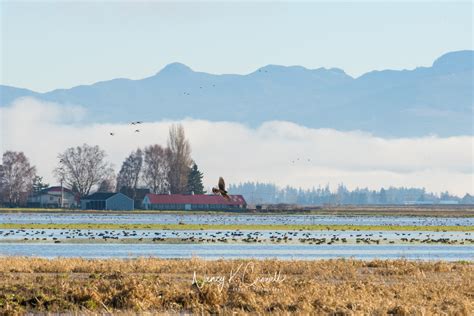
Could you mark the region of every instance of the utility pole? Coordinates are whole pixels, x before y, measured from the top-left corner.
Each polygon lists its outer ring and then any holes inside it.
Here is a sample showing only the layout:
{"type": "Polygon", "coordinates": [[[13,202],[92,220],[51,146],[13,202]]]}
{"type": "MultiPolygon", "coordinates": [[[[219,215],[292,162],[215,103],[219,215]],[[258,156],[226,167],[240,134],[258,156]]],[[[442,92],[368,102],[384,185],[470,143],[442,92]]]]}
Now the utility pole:
{"type": "MultiPolygon", "coordinates": [[[[64,176],[64,172],[61,172],[61,179],[60,183],[61,187],[61,210],[64,206],[63,201],[64,196],[63,187],[64,176]]],[[[62,159],[60,159],[60,162],[64,164],[64,160],[62,159]]],[[[65,168],[63,167],[65,166],[61,166],[61,169],[65,168]]]]}
{"type": "Polygon", "coordinates": [[[63,196],[64,198],[63,189],[63,180],[62,178],[60,184],[61,182],[61,209],[62,209],[64,204],[63,203],[63,196]]]}

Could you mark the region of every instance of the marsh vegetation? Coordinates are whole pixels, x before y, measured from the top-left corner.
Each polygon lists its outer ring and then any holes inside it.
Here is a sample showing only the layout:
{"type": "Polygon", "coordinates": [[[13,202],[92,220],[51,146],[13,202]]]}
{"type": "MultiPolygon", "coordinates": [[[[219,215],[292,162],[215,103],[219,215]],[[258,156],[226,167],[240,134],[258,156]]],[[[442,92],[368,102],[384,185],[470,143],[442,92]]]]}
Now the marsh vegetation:
{"type": "Polygon", "coordinates": [[[4,315],[31,312],[147,312],[236,313],[240,314],[273,312],[327,314],[371,314],[375,315],[442,314],[473,315],[474,267],[471,262],[421,262],[400,260],[390,261],[324,260],[320,261],[238,260],[207,261],[195,258],[188,260],[169,260],[145,258],[122,260],[48,259],[13,257],[0,258],[0,310],[4,315]]]}

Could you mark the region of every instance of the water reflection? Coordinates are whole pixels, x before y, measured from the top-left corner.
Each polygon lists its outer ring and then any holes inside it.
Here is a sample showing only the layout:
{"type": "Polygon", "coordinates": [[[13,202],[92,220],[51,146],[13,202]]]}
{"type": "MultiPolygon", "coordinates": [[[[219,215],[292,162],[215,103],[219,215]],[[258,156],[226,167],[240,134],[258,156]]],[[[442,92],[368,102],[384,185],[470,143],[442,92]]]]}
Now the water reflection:
{"type": "Polygon", "coordinates": [[[301,259],[305,260],[316,259],[343,258],[366,259],[391,259],[402,258],[420,260],[474,260],[474,246],[449,246],[427,245],[325,245],[316,247],[309,245],[281,245],[271,244],[267,245],[231,244],[111,244],[79,244],[75,245],[65,244],[33,244],[17,243],[7,244],[0,244],[0,255],[32,256],[49,258],[60,257],[107,258],[156,257],[167,258],[189,258],[196,256],[206,259],[254,258],[259,259],[270,258],[287,259],[301,259]]]}

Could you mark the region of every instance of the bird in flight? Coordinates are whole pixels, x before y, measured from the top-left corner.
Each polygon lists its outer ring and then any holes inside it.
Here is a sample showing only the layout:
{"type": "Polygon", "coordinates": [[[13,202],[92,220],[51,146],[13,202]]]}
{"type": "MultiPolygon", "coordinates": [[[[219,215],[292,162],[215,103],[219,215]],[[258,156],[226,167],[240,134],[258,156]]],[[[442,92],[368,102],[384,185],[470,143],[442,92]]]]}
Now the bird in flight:
{"type": "Polygon", "coordinates": [[[108,133],[112,136],[114,136],[116,134],[112,132],[108,133]]]}
{"type": "Polygon", "coordinates": [[[212,190],[213,193],[219,195],[223,196],[225,199],[230,200],[230,198],[227,193],[228,193],[225,189],[225,183],[223,178],[221,177],[220,176],[218,183],[218,188],[213,187],[212,190]]]}
{"type": "Polygon", "coordinates": [[[140,130],[138,129],[136,129],[135,132],[140,132],[140,130]]]}

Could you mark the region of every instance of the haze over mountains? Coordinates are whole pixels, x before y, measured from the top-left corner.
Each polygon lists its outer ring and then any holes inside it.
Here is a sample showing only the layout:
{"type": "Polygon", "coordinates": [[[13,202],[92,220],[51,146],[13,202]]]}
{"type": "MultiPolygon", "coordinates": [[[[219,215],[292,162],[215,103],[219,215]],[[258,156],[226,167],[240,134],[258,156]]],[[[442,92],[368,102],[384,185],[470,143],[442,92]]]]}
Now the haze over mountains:
{"type": "Polygon", "coordinates": [[[42,100],[83,106],[87,111],[87,122],[129,122],[135,120],[151,121],[190,118],[217,121],[233,121],[255,126],[265,121],[278,120],[290,121],[312,128],[332,128],[340,130],[362,130],[379,136],[398,137],[422,136],[432,134],[443,136],[462,135],[473,135],[474,51],[459,51],[446,54],[436,59],[431,67],[420,67],[413,70],[389,70],[369,72],[357,78],[353,78],[340,69],[334,68],[307,69],[300,66],[283,66],[269,65],[246,75],[216,75],[195,71],[180,63],[170,64],[153,76],[139,80],[117,79],[43,93],[8,86],[0,85],[0,107],[6,107],[17,98],[28,96],[42,100]]]}

